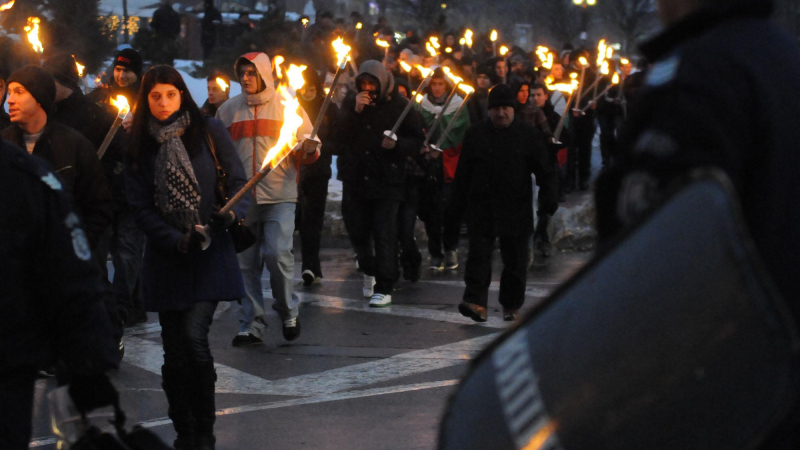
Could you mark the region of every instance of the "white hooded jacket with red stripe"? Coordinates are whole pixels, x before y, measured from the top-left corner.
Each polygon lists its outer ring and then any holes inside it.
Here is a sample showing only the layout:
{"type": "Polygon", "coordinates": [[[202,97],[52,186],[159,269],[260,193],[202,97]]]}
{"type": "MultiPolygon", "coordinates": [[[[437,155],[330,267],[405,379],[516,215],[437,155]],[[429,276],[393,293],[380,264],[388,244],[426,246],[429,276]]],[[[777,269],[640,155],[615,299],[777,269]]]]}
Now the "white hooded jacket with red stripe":
{"type": "MultiPolygon", "coordinates": [[[[253,52],[244,55],[235,62],[235,73],[240,80],[240,66],[245,63],[254,64],[265,86],[263,90],[255,94],[243,93],[225,102],[219,109],[216,116],[226,127],[231,135],[249,179],[259,170],[268,152],[277,142],[284,119],[284,106],[274,87],[270,58],[266,54],[253,52]]],[[[255,188],[257,204],[272,204],[298,201],[297,184],[300,164],[312,164],[319,156],[319,150],[314,154],[303,155],[302,150],[289,156],[260,182],[255,188]]],[[[313,125],[304,110],[299,107],[299,113],[303,119],[303,123],[298,129],[296,135],[301,142],[312,131],[313,125]]]]}

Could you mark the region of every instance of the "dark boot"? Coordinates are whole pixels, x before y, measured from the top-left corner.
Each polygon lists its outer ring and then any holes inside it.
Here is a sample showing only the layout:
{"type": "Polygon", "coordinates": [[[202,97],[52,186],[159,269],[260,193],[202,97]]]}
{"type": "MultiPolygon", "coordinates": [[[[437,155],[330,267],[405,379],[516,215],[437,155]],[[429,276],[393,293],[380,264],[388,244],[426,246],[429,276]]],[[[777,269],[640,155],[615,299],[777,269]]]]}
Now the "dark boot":
{"type": "Polygon", "coordinates": [[[162,386],[167,398],[169,404],[168,415],[172,422],[177,435],[174,445],[175,450],[194,450],[195,428],[195,421],[192,411],[191,397],[192,393],[188,384],[190,377],[185,366],[169,366],[165,364],[162,367],[162,386]]]}
{"type": "Polygon", "coordinates": [[[191,384],[191,388],[192,412],[196,422],[194,448],[197,450],[215,450],[215,440],[213,429],[216,417],[215,398],[215,384],[217,377],[214,367],[213,362],[195,364],[191,384]]]}

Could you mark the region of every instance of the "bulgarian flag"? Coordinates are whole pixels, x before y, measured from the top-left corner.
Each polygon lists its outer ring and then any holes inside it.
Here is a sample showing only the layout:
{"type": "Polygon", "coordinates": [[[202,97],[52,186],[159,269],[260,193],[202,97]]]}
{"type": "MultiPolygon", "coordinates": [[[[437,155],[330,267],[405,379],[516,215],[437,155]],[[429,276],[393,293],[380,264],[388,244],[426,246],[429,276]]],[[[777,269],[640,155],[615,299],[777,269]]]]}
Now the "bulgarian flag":
{"type": "Polygon", "coordinates": [[[428,133],[434,133],[429,142],[435,143],[438,142],[440,135],[449,125],[451,121],[455,120],[455,123],[442,143],[444,178],[445,183],[451,183],[454,179],[457,166],[465,134],[470,125],[468,109],[464,107],[457,118],[455,113],[463,102],[462,98],[456,95],[452,100],[440,122],[436,130],[429,129],[434,123],[436,114],[441,110],[441,106],[434,105],[426,95],[421,104],[421,113],[425,122],[428,133]]]}

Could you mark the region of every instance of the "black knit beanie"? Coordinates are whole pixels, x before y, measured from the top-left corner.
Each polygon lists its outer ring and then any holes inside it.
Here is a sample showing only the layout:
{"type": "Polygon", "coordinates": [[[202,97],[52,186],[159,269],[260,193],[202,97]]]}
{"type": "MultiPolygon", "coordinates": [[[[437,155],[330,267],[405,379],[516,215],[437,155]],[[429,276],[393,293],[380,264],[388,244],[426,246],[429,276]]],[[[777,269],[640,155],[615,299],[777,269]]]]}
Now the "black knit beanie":
{"type": "Polygon", "coordinates": [[[514,107],[516,102],[515,94],[512,90],[511,87],[506,84],[498,84],[489,91],[488,104],[489,109],[497,107],[514,107]]]}
{"type": "Polygon", "coordinates": [[[42,68],[34,65],[28,65],[12,73],[7,81],[10,84],[15,82],[21,84],[34,98],[48,115],[52,112],[53,104],[55,100],[56,93],[55,82],[51,74],[42,68]]]}
{"type": "Polygon", "coordinates": [[[131,69],[137,76],[137,78],[141,78],[142,66],[143,65],[141,57],[137,51],[131,48],[125,48],[117,53],[114,60],[113,67],[120,66],[131,69]]]}

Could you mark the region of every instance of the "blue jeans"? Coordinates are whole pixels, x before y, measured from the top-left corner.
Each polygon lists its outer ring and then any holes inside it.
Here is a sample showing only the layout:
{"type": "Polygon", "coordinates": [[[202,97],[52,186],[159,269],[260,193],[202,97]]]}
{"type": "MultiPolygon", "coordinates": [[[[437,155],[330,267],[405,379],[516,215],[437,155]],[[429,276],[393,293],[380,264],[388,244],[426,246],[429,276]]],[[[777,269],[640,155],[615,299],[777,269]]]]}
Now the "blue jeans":
{"type": "Polygon", "coordinates": [[[296,203],[279,203],[257,205],[251,208],[248,214],[248,225],[259,239],[255,245],[238,255],[239,264],[243,276],[246,295],[242,300],[242,309],[239,319],[241,332],[248,332],[261,339],[266,325],[264,314],[264,300],[261,279],[265,265],[269,273],[272,292],[275,302],[273,308],[277,310],[282,320],[298,317],[300,300],[293,291],[294,268],[293,239],[296,203]]]}

